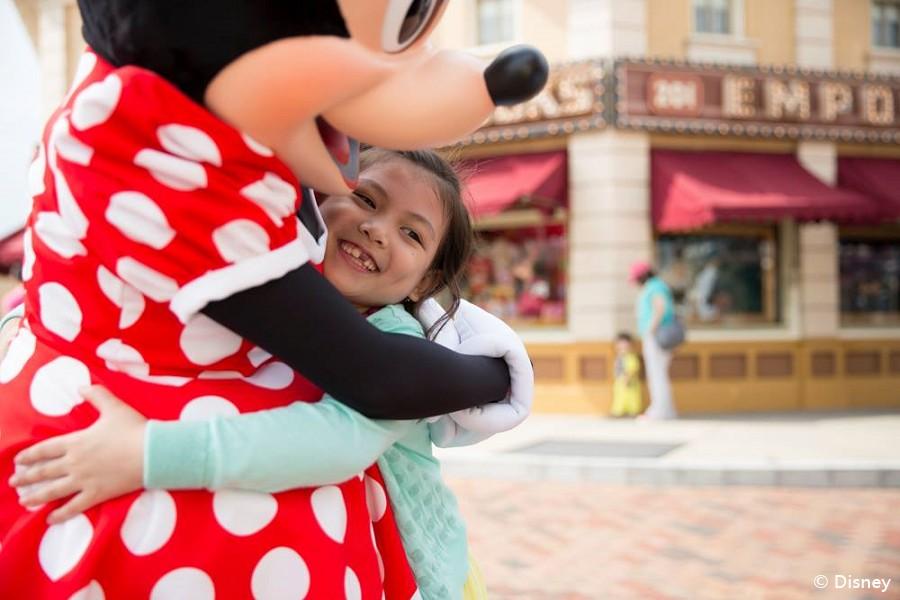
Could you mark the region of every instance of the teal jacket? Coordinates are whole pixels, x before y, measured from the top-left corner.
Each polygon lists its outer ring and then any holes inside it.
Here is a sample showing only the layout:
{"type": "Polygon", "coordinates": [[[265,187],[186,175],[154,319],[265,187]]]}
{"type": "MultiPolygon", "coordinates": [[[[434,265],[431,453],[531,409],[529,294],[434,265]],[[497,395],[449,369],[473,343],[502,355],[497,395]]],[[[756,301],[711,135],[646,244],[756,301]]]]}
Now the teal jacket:
{"type": "MultiPolygon", "coordinates": [[[[402,541],[423,599],[459,599],[468,573],[468,552],[465,526],[455,498],[442,480],[439,464],[433,455],[428,426],[424,421],[373,421],[326,395],[319,403],[298,402],[280,408],[204,421],[149,421],[145,438],[144,486],[148,488],[183,489],[236,489],[272,492],[344,482],[377,461],[386,484],[402,541]]],[[[421,325],[399,305],[388,305],[368,317],[369,322],[383,331],[424,337],[421,325]]]]}

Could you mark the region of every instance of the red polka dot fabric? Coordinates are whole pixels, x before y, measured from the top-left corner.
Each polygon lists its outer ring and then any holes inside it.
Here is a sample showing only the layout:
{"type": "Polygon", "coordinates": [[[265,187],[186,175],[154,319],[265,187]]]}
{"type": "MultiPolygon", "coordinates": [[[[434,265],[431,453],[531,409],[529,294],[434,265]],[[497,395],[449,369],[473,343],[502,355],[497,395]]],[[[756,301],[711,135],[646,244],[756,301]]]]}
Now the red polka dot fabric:
{"type": "Polygon", "coordinates": [[[35,202],[25,237],[26,320],[0,367],[0,574],[0,598],[103,599],[134,598],[207,600],[215,598],[408,599],[418,596],[377,466],[342,484],[271,494],[224,490],[215,492],[148,490],[115,499],[56,526],[45,524],[52,505],[31,512],[19,506],[16,491],[7,485],[16,452],[44,438],[85,428],[97,415],[77,394],[81,386],[101,383],[151,419],[205,419],[319,399],[322,392],[272,356],[197,312],[207,303],[279,277],[307,262],[320,263],[325,239],[314,239],[297,220],[298,182],[270,150],[222,122],[150,72],[132,67],[115,69],[88,51],[79,65],[71,92],[50,120],[29,177],[35,202]]]}

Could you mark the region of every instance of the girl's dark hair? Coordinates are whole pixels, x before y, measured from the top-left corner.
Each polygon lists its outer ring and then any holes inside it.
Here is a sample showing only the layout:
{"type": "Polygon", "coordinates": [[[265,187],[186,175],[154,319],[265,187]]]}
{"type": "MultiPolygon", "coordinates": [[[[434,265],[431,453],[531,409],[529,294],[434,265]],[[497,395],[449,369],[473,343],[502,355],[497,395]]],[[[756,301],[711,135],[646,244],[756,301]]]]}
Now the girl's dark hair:
{"type": "Polygon", "coordinates": [[[430,150],[400,151],[370,147],[363,150],[360,155],[360,171],[382,161],[399,158],[418,166],[432,176],[435,191],[443,205],[447,222],[447,228],[429,270],[433,276],[432,285],[423,292],[419,302],[407,299],[403,305],[412,313],[420,302],[444,290],[450,296],[450,304],[445,314],[426,331],[427,339],[433,339],[459,308],[462,292],[461,288],[465,270],[474,248],[474,233],[470,217],[463,200],[463,187],[459,176],[452,163],[436,152],[430,150]]]}

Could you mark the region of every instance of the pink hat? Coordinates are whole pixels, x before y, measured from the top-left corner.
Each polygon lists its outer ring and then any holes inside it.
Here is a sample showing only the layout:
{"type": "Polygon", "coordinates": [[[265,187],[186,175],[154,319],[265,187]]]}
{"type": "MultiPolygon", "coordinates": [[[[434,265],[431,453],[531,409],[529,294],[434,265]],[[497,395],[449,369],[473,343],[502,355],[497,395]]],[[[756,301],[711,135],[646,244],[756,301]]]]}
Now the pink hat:
{"type": "Polygon", "coordinates": [[[652,267],[648,261],[640,260],[635,262],[630,266],[628,278],[629,282],[634,283],[651,271],[652,267]]]}

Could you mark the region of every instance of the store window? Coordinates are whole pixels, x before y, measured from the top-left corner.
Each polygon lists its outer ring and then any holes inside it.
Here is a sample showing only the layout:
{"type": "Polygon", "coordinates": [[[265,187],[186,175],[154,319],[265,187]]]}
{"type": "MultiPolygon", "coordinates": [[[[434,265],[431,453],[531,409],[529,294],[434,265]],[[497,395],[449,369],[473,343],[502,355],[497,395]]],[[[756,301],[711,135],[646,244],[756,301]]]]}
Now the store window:
{"type": "Polygon", "coordinates": [[[877,47],[900,48],[900,2],[884,0],[876,0],[872,2],[872,44],[877,47]]]}
{"type": "Polygon", "coordinates": [[[479,45],[487,45],[512,41],[514,37],[514,0],[477,0],[477,16],[478,20],[477,35],[477,41],[479,45]]]}
{"type": "Polygon", "coordinates": [[[693,0],[694,31],[698,33],[720,34],[727,35],[736,33],[732,25],[736,7],[733,0],[693,0]]]}
{"type": "Polygon", "coordinates": [[[900,235],[890,239],[851,234],[841,236],[839,256],[840,274],[840,301],[842,324],[851,326],[862,325],[900,324],[900,235]]]}
{"type": "Polygon", "coordinates": [[[512,211],[505,216],[507,223],[500,228],[488,223],[479,227],[476,251],[469,266],[464,294],[471,301],[508,322],[515,327],[526,326],[563,325],[566,319],[565,303],[567,251],[563,211],[552,217],[539,217],[541,224],[527,224],[536,220],[527,216],[530,211],[512,211]],[[508,222],[517,217],[515,212],[520,212],[523,222],[518,224],[508,222]]]}
{"type": "Polygon", "coordinates": [[[701,234],[660,235],[656,241],[656,250],[658,273],[672,289],[679,312],[688,323],[695,326],[744,326],[779,322],[778,287],[775,228],[760,227],[705,232],[701,234]]]}

